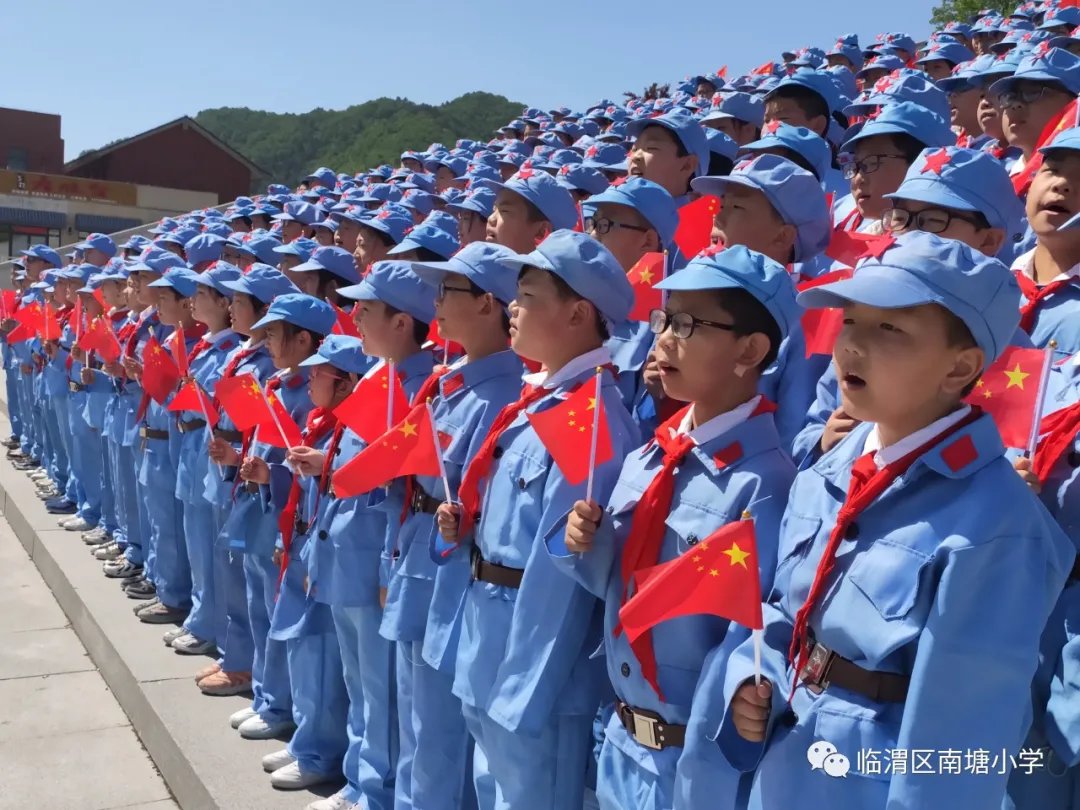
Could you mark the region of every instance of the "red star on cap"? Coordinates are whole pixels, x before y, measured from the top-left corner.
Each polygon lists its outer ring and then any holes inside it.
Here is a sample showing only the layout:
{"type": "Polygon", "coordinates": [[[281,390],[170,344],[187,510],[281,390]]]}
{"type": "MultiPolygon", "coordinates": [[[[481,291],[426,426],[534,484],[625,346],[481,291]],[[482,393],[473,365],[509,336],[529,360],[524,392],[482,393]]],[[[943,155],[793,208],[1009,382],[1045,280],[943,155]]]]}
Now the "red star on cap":
{"type": "Polygon", "coordinates": [[[1050,49],[1049,40],[1042,40],[1039,44],[1033,51],[1033,57],[1041,57],[1045,55],[1050,49]]]}
{"type": "Polygon", "coordinates": [[[717,242],[709,245],[701,251],[701,255],[707,257],[712,257],[725,249],[725,245],[721,242],[717,242]]]}
{"type": "Polygon", "coordinates": [[[533,176],[535,173],[527,161],[517,173],[517,178],[520,180],[527,180],[533,176]]]}
{"type": "Polygon", "coordinates": [[[882,108],[879,106],[866,116],[866,120],[872,120],[876,119],[880,116],[882,112],[882,108]]]}
{"type": "Polygon", "coordinates": [[[621,176],[612,181],[611,186],[615,187],[620,186],[626,183],[630,179],[626,176],[621,176]]]}
{"type": "Polygon", "coordinates": [[[895,236],[890,232],[866,241],[866,247],[859,258],[874,258],[880,260],[884,254],[888,250],[896,244],[895,236]]]}
{"type": "Polygon", "coordinates": [[[569,174],[571,167],[569,164],[562,166],[559,170],[559,175],[565,175],[569,174]]]}
{"type": "Polygon", "coordinates": [[[879,93],[885,92],[892,84],[892,79],[891,75],[886,75],[879,79],[874,86],[874,90],[879,93]]]}
{"type": "Polygon", "coordinates": [[[951,157],[947,149],[944,147],[928,156],[920,173],[924,174],[928,172],[933,172],[940,176],[944,166],[950,162],[951,157]]]}
{"type": "Polygon", "coordinates": [[[741,161],[736,165],[733,168],[734,171],[743,171],[750,166],[753,162],[753,158],[749,158],[741,161]]]}
{"type": "Polygon", "coordinates": [[[384,209],[379,211],[375,218],[382,220],[390,217],[392,212],[388,209],[384,209]]]}
{"type": "Polygon", "coordinates": [[[774,119],[766,124],[763,128],[763,131],[768,134],[773,135],[776,133],[781,125],[780,121],[774,119]]]}
{"type": "Polygon", "coordinates": [[[592,145],[585,151],[585,156],[591,158],[597,156],[598,152],[598,146],[592,145]]]}

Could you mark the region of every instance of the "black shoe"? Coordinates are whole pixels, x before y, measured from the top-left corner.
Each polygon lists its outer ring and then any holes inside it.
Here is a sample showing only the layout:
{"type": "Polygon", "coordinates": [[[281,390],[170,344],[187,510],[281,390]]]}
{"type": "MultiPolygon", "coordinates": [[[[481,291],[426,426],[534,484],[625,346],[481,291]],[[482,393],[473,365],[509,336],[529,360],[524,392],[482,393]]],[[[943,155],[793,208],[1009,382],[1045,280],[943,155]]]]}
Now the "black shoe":
{"type": "Polygon", "coordinates": [[[156,596],[156,589],[153,584],[145,580],[142,580],[128,587],[124,588],[124,593],[129,599],[142,600],[148,600],[156,596]]]}
{"type": "Polygon", "coordinates": [[[114,566],[111,565],[104,569],[104,573],[107,578],[126,580],[136,576],[141,577],[143,572],[143,567],[124,560],[122,564],[114,566]]]}
{"type": "Polygon", "coordinates": [[[30,457],[21,450],[21,445],[17,445],[9,450],[6,455],[12,461],[26,459],[30,457]]]}
{"type": "Polygon", "coordinates": [[[12,450],[19,448],[21,445],[19,438],[15,436],[11,436],[6,440],[0,442],[0,445],[12,450]]]}
{"type": "Polygon", "coordinates": [[[27,459],[14,461],[12,466],[17,470],[22,471],[26,471],[39,469],[41,467],[40,462],[27,458],[27,459]]]}
{"type": "Polygon", "coordinates": [[[72,514],[76,513],[78,508],[76,504],[64,498],[57,498],[57,499],[46,502],[46,509],[48,513],[57,515],[72,514]]]}

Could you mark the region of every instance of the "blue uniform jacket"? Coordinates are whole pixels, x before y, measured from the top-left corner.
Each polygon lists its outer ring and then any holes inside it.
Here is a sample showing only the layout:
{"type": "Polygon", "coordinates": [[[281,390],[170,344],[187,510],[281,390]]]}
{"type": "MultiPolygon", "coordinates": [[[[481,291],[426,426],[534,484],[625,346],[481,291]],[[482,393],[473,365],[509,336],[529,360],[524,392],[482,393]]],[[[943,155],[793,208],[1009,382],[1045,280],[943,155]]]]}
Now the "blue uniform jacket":
{"type": "MultiPolygon", "coordinates": [[[[525,571],[519,590],[473,580],[466,593],[453,690],[464,702],[483,711],[510,731],[535,734],[556,715],[593,715],[598,705],[603,673],[589,655],[600,642],[600,614],[595,597],[557,569],[545,547],[546,539],[564,531],[566,514],[585,494],[587,484],[569,485],[523,413],[503,433],[481,499],[481,516],[472,540],[487,561],[525,571]]],[[[605,503],[618,477],[622,459],[638,444],[638,430],[625,409],[613,377],[605,370],[601,392],[611,436],[613,459],[595,469],[593,498],[605,503]]],[[[550,394],[529,407],[529,413],[550,409],[580,384],[592,385],[595,366],[606,364],[609,354],[602,348],[575,359],[555,377],[550,394]]]]}
{"type": "Polygon", "coordinates": [[[993,420],[985,414],[927,452],[856,518],[855,527],[839,548],[829,586],[810,618],[809,631],[818,642],[865,669],[909,675],[910,685],[905,703],[885,703],[833,686],[816,696],[800,683],[787,715],[786,697],[794,676],[787,659],[795,614],[804,603],[849,484],[851,466],[863,450],[871,425],[860,425],[812,467],[797,475],[783,520],[775,585],[765,604],[763,675],[775,685],[766,745],[753,745],[739,738],[727,710],[735,690],[754,675],[753,645],[745,639],[704,682],[700,724],[738,770],[756,769],[750,807],[789,807],[797,801],[812,807],[998,807],[1005,791],[1005,776],[964,773],[938,776],[859,773],[856,759],[862,750],[958,750],[1018,751],[1031,721],[1030,686],[1038,660],[1038,634],[1032,630],[1044,626],[1072,565],[1075,548],[1008,463],[993,420]],[[807,748],[816,740],[828,741],[851,760],[851,773],[844,779],[833,778],[807,765],[807,748]],[[1009,509],[986,509],[988,493],[1009,509]]]}

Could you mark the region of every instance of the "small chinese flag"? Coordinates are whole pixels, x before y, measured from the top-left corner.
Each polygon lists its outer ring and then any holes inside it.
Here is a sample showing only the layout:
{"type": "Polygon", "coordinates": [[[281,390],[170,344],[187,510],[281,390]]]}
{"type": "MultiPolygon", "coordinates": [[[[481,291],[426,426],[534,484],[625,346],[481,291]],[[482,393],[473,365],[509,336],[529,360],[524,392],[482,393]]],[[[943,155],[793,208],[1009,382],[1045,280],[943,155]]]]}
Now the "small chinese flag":
{"type": "Polygon", "coordinates": [[[215,427],[219,421],[217,410],[212,400],[199,385],[196,381],[190,380],[183,385],[166,409],[173,412],[189,411],[197,413],[207,419],[211,428],[215,427]]]}
{"type": "Polygon", "coordinates": [[[596,398],[596,387],[590,379],[559,405],[549,409],[527,415],[528,420],[568,483],[575,485],[582,483],[588,478],[592,436],[596,408],[600,409],[597,438],[595,464],[599,466],[613,458],[613,450],[603,401],[596,398]]]}
{"type": "Polygon", "coordinates": [[[330,305],[334,310],[337,319],[331,333],[359,338],[360,334],[350,314],[338,306],[331,300],[330,305]]]}
{"type": "Polygon", "coordinates": [[[753,520],[745,519],[724,526],[686,552],[670,561],[635,573],[635,593],[619,610],[620,625],[631,643],[662,622],[683,616],[705,614],[725,618],[752,629],[763,629],[760,579],[753,520]]]}
{"type": "Polygon", "coordinates": [[[651,311],[662,307],[662,292],[652,287],[664,278],[666,257],[664,253],[652,252],[645,254],[628,272],[627,277],[634,290],[634,304],[628,317],[631,321],[644,322],[649,321],[651,311]]]}
{"type": "Polygon", "coordinates": [[[142,385],[145,392],[160,405],[168,398],[169,394],[175,390],[180,379],[180,375],[175,362],[168,352],[151,336],[144,347],[142,385]]]}
{"type": "Polygon", "coordinates": [[[889,247],[895,241],[891,234],[879,235],[839,229],[834,229],[829,244],[824,252],[826,256],[849,267],[854,267],[859,260],[868,256],[880,255],[879,247],[889,247]]]}
{"type": "Polygon", "coordinates": [[[14,290],[3,290],[0,294],[0,316],[4,319],[11,318],[15,310],[17,303],[17,292],[14,290]]]}
{"type": "Polygon", "coordinates": [[[115,334],[105,318],[100,316],[90,321],[80,338],[76,341],[76,345],[85,351],[94,351],[105,363],[113,363],[120,357],[121,347],[115,334]]]}
{"type": "Polygon", "coordinates": [[[260,385],[253,375],[249,373],[230,377],[224,377],[219,380],[215,388],[215,398],[239,430],[246,431],[265,423],[273,424],[273,418],[263,397],[260,385]]]}
{"type": "Polygon", "coordinates": [[[334,473],[332,484],[337,497],[352,497],[372,490],[398,477],[413,475],[438,477],[440,473],[439,452],[427,402],[412,408],[405,418],[334,473]]]}
{"type": "Polygon", "coordinates": [[[14,313],[13,318],[19,325],[9,333],[7,339],[10,344],[34,339],[42,329],[43,323],[44,311],[40,302],[33,302],[14,313]]]}
{"type": "MultiPolygon", "coordinates": [[[[804,334],[805,346],[805,356],[809,357],[818,354],[831,356],[835,342],[843,326],[843,310],[838,308],[807,309],[801,317],[801,326],[804,334]]],[[[799,291],[851,278],[853,270],[843,268],[802,283],[797,286],[799,291]]]]}
{"type": "Polygon", "coordinates": [[[60,339],[62,328],[58,317],[56,311],[50,303],[46,303],[42,315],[40,334],[41,339],[45,341],[54,341],[60,339]]]}
{"type": "Polygon", "coordinates": [[[684,256],[688,258],[694,257],[711,244],[711,234],[716,213],[720,210],[720,201],[716,196],[705,195],[679,208],[679,223],[675,232],[674,241],[684,256]]]}
{"type": "Polygon", "coordinates": [[[266,395],[271,409],[276,417],[276,422],[273,418],[259,424],[255,439],[260,442],[286,449],[300,445],[303,440],[301,430],[285,408],[281,400],[276,393],[271,392],[266,395]]]}
{"type": "Polygon", "coordinates": [[[1043,155],[1040,149],[1052,142],[1059,133],[1067,129],[1077,126],[1080,121],[1080,105],[1075,98],[1048,121],[1040,135],[1031,159],[1025,165],[1023,169],[1010,177],[1017,196],[1023,197],[1028,191],[1035,175],[1043,163],[1043,155]]]}
{"type": "Polygon", "coordinates": [[[389,413],[389,424],[394,424],[409,409],[409,401],[398,375],[394,373],[392,388],[390,377],[391,364],[383,363],[360,381],[352,393],[333,410],[338,420],[352,430],[368,444],[372,443],[387,431],[389,413]]]}
{"type": "Polygon", "coordinates": [[[728,66],[725,64],[717,71],[716,76],[722,79],[726,79],[727,76],[728,66]]]}
{"type": "Polygon", "coordinates": [[[181,378],[189,375],[188,355],[184,332],[183,328],[176,328],[169,339],[170,349],[181,378]]]}
{"type": "Polygon", "coordinates": [[[1003,442],[1008,448],[1027,448],[1038,404],[1038,391],[1046,357],[1045,350],[1009,347],[984,373],[966,402],[989,413],[996,423],[1003,442]]]}
{"type": "Polygon", "coordinates": [[[83,300],[80,294],[76,299],[73,309],[72,319],[74,335],[76,342],[81,336],[83,328],[84,316],[83,300]]]}

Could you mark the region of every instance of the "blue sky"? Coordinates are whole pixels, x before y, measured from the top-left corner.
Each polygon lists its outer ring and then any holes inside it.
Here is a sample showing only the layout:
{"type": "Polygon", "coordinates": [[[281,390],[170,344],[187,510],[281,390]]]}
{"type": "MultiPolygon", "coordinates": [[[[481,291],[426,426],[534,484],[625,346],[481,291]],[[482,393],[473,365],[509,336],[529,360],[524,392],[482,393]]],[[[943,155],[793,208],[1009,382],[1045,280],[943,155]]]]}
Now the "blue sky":
{"type": "Polygon", "coordinates": [[[341,0],[333,3],[290,0],[175,4],[130,0],[107,0],[91,5],[73,0],[13,4],[5,16],[6,39],[0,53],[0,74],[7,77],[0,105],[62,114],[67,157],[205,108],[230,106],[298,113],[318,107],[338,109],[381,96],[406,97],[419,102],[440,103],[472,90],[486,90],[546,109],[564,104],[580,109],[603,97],[619,99],[624,91],[728,65],[733,74],[750,69],[785,50],[805,45],[829,46],[840,33],[857,32],[864,43],[883,30],[904,31],[918,40],[928,35],[931,0],[886,3],[875,0],[781,0],[733,3],[728,0],[546,0],[533,4],[442,0],[341,0]]]}

